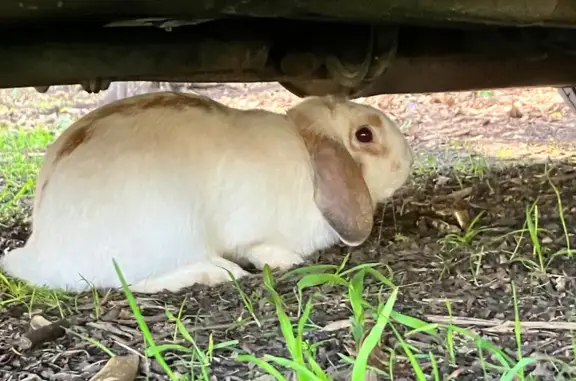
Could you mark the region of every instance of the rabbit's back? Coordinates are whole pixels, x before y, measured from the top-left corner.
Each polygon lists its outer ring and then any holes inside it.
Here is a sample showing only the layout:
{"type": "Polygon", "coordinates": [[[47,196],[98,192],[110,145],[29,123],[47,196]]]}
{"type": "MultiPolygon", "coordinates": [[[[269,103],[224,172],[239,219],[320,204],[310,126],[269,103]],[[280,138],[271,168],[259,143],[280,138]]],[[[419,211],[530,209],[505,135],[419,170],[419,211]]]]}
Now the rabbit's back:
{"type": "Polygon", "coordinates": [[[84,287],[82,277],[98,287],[119,286],[111,259],[116,258],[129,282],[165,272],[202,254],[207,247],[216,252],[232,252],[259,241],[276,242],[297,252],[333,243],[334,236],[326,234],[326,224],[319,213],[312,213],[312,185],[305,146],[284,116],[263,111],[238,111],[218,104],[182,105],[175,102],[171,105],[140,107],[129,102],[144,102],[162,94],[149,94],[119,101],[122,110],[115,102],[82,118],[61,135],[48,150],[38,181],[33,220],[33,233],[24,250],[8,254],[21,257],[6,262],[11,273],[37,283],[58,287],[69,287],[77,280],[77,287],[84,287]]]}

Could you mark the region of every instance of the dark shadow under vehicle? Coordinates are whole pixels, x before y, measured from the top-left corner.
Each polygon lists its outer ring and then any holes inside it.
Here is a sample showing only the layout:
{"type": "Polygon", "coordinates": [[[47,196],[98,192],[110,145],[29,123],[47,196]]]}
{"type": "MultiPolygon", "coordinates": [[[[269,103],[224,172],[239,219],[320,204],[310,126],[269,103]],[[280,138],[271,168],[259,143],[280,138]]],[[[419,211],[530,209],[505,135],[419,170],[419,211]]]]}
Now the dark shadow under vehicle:
{"type": "Polygon", "coordinates": [[[120,0],[105,2],[99,0],[37,1],[33,4],[14,0],[0,3],[0,31],[5,38],[0,50],[0,88],[34,86],[42,92],[52,85],[81,84],[86,91],[97,92],[108,88],[111,82],[124,81],[186,82],[278,82],[297,96],[333,93],[355,97],[389,93],[431,92],[526,86],[550,86],[567,87],[576,82],[576,3],[568,0],[511,0],[504,2],[481,0],[425,0],[416,2],[403,0],[340,0],[332,1],[248,0],[191,1],[173,0],[120,0]]]}

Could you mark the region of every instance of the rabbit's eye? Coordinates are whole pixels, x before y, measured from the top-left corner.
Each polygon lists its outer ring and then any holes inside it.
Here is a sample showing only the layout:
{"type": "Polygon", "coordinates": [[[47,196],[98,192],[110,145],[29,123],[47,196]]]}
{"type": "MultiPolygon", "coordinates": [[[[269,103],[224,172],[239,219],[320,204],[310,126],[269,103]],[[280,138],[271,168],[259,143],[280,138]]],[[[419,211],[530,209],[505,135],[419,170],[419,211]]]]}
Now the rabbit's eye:
{"type": "Polygon", "coordinates": [[[356,132],[355,135],[357,140],[362,143],[369,143],[373,141],[373,136],[372,132],[369,127],[365,126],[361,126],[356,132]]]}

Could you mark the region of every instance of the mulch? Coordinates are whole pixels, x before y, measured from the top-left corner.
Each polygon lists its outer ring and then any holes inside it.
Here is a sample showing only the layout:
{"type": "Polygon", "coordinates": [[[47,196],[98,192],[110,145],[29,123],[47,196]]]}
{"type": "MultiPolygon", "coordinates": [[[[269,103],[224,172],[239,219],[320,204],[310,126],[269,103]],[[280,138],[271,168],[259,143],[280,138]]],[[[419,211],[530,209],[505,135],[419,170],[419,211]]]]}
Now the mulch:
{"type": "MultiPolygon", "coordinates": [[[[413,120],[406,132],[419,153],[440,158],[441,163],[433,173],[416,173],[408,186],[378,213],[373,234],[363,246],[352,249],[340,245],[318,254],[310,263],[340,264],[346,254],[351,254],[347,267],[368,263],[382,263],[384,272],[401,288],[394,310],[426,321],[443,322],[449,319],[499,346],[511,359],[517,359],[517,340],[510,325],[515,319],[514,304],[518,305],[518,318],[533,325],[524,331],[520,340],[522,356],[553,357],[569,365],[561,366],[542,361],[525,369],[536,380],[575,379],[572,330],[576,328],[574,297],[576,265],[568,255],[552,256],[566,247],[566,239],[558,211],[558,200],[549,180],[561,189],[562,208],[567,228],[576,226],[576,172],[569,148],[576,138],[568,109],[551,98],[552,90],[532,89],[533,98],[525,101],[519,89],[483,97],[464,93],[438,95],[384,96],[369,102],[382,102],[398,120],[413,120]],[[450,167],[452,155],[463,157],[484,146],[484,153],[502,161],[504,149],[515,152],[512,159],[536,159],[554,155],[553,162],[500,165],[473,175],[450,167]],[[547,271],[538,271],[533,245],[527,234],[513,233],[525,227],[526,207],[538,202],[538,225],[545,230],[539,234],[547,271]],[[467,223],[480,214],[476,227],[487,227],[465,244],[451,245],[446,238],[451,232],[462,236],[462,215],[467,223]]],[[[101,294],[97,306],[91,293],[61,304],[25,306],[13,305],[0,311],[0,380],[88,380],[104,366],[110,355],[86,338],[91,338],[116,354],[144,353],[143,337],[122,293],[101,294]],[[71,332],[28,349],[22,349],[22,338],[30,329],[31,315],[40,315],[52,322],[67,318],[71,332]]],[[[259,369],[233,360],[237,352],[288,356],[274,308],[269,302],[259,273],[238,282],[242,289],[254,302],[255,321],[247,311],[236,289],[230,284],[212,288],[198,286],[177,294],[138,295],[138,303],[157,343],[179,343],[190,347],[180,335],[174,342],[175,324],[167,318],[166,311],[179,316],[199,348],[207,348],[210,343],[237,341],[231,346],[214,350],[210,371],[214,380],[267,380],[259,369]]],[[[304,302],[313,297],[312,323],[305,338],[318,344],[315,360],[337,380],[350,380],[350,367],[339,355],[354,355],[356,350],[350,331],[349,319],[352,313],[344,289],[336,284],[304,289],[304,302]]],[[[461,380],[497,380],[502,373],[496,370],[484,374],[477,347],[472,341],[456,335],[454,362],[446,348],[446,331],[438,338],[421,333],[410,335],[409,344],[425,353],[434,352],[441,376],[461,380]]],[[[0,248],[4,250],[22,245],[30,232],[25,216],[17,216],[0,230],[0,248]]],[[[276,289],[285,302],[288,316],[298,317],[297,276],[277,282],[276,289]]],[[[391,331],[386,331],[380,351],[373,354],[372,364],[386,370],[389,358],[385,348],[399,345],[391,331]]],[[[141,358],[138,379],[166,380],[156,360],[141,358]]],[[[172,351],[165,358],[179,373],[190,374],[191,353],[172,351]]],[[[390,291],[367,277],[365,299],[375,303],[390,291]]],[[[395,380],[414,380],[409,363],[400,357],[394,366],[395,380]]],[[[272,104],[277,108],[295,100],[280,91],[272,104]]],[[[245,108],[261,102],[256,93],[243,95],[245,108]]],[[[222,99],[230,99],[243,91],[244,87],[221,94],[222,99]]],[[[432,372],[428,359],[419,360],[426,373],[432,372]]],[[[569,230],[570,246],[576,248],[575,234],[569,230]]],[[[496,364],[497,360],[484,350],[486,361],[496,364]]],[[[407,330],[396,323],[395,327],[405,334],[407,330]]]]}
{"type": "MultiPolygon", "coordinates": [[[[342,246],[321,252],[312,262],[324,264],[340,264],[346,254],[350,254],[349,266],[366,263],[381,263],[390,267],[393,281],[402,288],[395,307],[396,311],[429,321],[443,321],[450,317],[495,343],[512,358],[516,358],[516,340],[510,326],[505,324],[515,320],[512,286],[516,288],[519,319],[537,325],[522,334],[522,351],[524,356],[552,356],[567,362],[573,361],[571,329],[576,328],[574,313],[576,265],[571,258],[559,256],[552,260],[543,273],[519,259],[534,260],[532,245],[527,237],[518,244],[516,235],[504,235],[522,228],[525,221],[525,207],[538,199],[540,227],[547,229],[540,237],[547,258],[566,246],[555,193],[549,184],[549,178],[562,190],[562,201],[567,227],[576,224],[576,172],[571,162],[546,167],[542,164],[510,167],[486,173],[482,178],[456,178],[448,173],[437,176],[415,179],[413,184],[378,216],[379,225],[367,243],[353,250],[342,246]],[[465,209],[472,217],[482,212],[478,225],[494,229],[481,232],[467,245],[447,246],[442,240],[450,231],[459,231],[459,224],[453,213],[465,209]],[[575,323],[565,330],[559,322],[575,323]],[[451,307],[451,316],[447,309],[447,300],[451,307]]],[[[255,300],[254,312],[261,325],[250,318],[236,289],[230,285],[212,288],[196,286],[182,293],[139,296],[139,303],[154,336],[160,342],[173,342],[175,326],[166,316],[166,310],[180,316],[200,348],[207,348],[210,337],[216,343],[237,340],[237,345],[215,351],[211,371],[215,379],[247,380],[259,376],[257,369],[235,362],[233,358],[237,349],[260,356],[266,354],[288,356],[273,306],[268,301],[259,275],[238,282],[244,292],[255,300]],[[234,324],[243,319],[250,321],[246,324],[234,324]]],[[[109,355],[77,335],[69,334],[29,350],[19,351],[20,337],[29,330],[30,311],[20,305],[2,311],[0,330],[0,379],[24,379],[32,373],[49,380],[81,380],[92,376],[104,365],[109,355]]],[[[123,294],[103,295],[100,306],[94,307],[92,294],[82,295],[72,304],[51,308],[36,306],[36,312],[51,321],[58,321],[62,314],[75,318],[71,330],[81,335],[96,340],[117,354],[143,351],[143,340],[123,294]]],[[[344,297],[346,290],[336,284],[305,289],[304,300],[315,295],[311,320],[317,327],[307,334],[310,340],[320,343],[316,359],[338,379],[347,380],[349,366],[341,360],[339,353],[350,355],[355,348],[347,321],[351,315],[350,308],[344,297]]],[[[410,344],[426,352],[435,352],[442,375],[458,372],[458,379],[476,379],[483,374],[476,347],[469,341],[458,338],[456,364],[451,364],[442,344],[421,333],[413,337],[410,344]]],[[[289,316],[297,316],[296,278],[289,278],[277,283],[277,291],[283,296],[289,316]]],[[[21,245],[27,233],[25,226],[17,225],[2,231],[3,247],[21,245]]],[[[161,370],[154,360],[141,361],[141,376],[153,380],[164,380],[161,370]]],[[[559,380],[562,375],[548,365],[528,368],[543,380],[559,380]]],[[[189,354],[171,353],[166,360],[183,373],[187,371],[189,354]]],[[[366,298],[375,302],[382,285],[367,279],[366,298]]],[[[399,361],[397,375],[411,379],[408,365],[399,361]]],[[[396,340],[391,336],[385,339],[386,345],[393,346],[396,340]]],[[[573,232],[570,238],[572,248],[576,246],[573,232]]]]}

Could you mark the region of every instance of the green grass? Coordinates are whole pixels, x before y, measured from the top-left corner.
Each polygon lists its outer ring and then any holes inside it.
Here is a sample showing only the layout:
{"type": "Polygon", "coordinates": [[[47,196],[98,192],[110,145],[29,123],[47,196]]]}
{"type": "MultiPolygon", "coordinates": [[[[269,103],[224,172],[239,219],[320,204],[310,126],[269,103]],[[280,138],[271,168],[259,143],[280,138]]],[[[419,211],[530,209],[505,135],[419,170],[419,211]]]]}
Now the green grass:
{"type": "MultiPolygon", "coordinates": [[[[517,307],[515,307],[515,333],[518,347],[516,360],[494,345],[474,332],[451,324],[435,324],[402,314],[394,310],[400,290],[379,268],[381,264],[365,264],[344,270],[343,266],[303,267],[286,274],[282,278],[297,275],[299,279],[296,284],[300,295],[306,289],[328,284],[342,288],[351,309],[351,334],[356,344],[355,356],[340,354],[341,359],[351,365],[351,381],[364,381],[369,372],[386,375],[394,380],[394,370],[398,361],[407,362],[412,369],[416,380],[442,380],[438,368],[438,361],[433,351],[425,352],[410,344],[410,337],[417,333],[424,333],[439,345],[444,345],[452,362],[455,366],[457,346],[473,342],[479,353],[489,354],[496,362],[483,359],[484,372],[498,370],[502,380],[533,380],[524,376],[523,368],[539,359],[522,356],[521,328],[517,307]],[[367,277],[377,281],[380,286],[376,305],[366,299],[367,291],[365,284],[367,277]],[[368,364],[374,361],[374,353],[389,353],[390,362],[377,367],[368,364]],[[396,337],[396,345],[391,347],[382,344],[383,335],[391,333],[396,337]],[[428,372],[424,371],[424,363],[430,364],[428,372]]],[[[275,306],[281,333],[285,340],[289,358],[268,354],[258,357],[250,353],[238,353],[236,361],[250,363],[279,381],[288,381],[287,372],[294,374],[299,381],[330,381],[334,379],[318,363],[315,358],[314,344],[305,339],[306,327],[315,325],[309,323],[315,300],[311,296],[300,310],[297,320],[291,319],[286,312],[282,298],[276,290],[275,279],[270,269],[265,267],[262,275],[269,302],[275,306]]],[[[129,289],[119,268],[115,265],[123,286],[124,292],[147,343],[146,356],[154,357],[172,381],[195,380],[209,381],[210,377],[210,355],[213,351],[236,343],[226,343],[201,350],[180,321],[169,315],[171,321],[175,321],[182,336],[188,340],[192,348],[179,345],[156,344],[139,310],[136,299],[129,289]],[[194,351],[194,358],[201,360],[200,372],[194,376],[177,374],[168,365],[162,355],[165,350],[175,350],[185,352],[194,351]]],[[[517,306],[516,290],[512,288],[514,299],[517,306]]]]}
{"type": "Polygon", "coordinates": [[[470,221],[471,222],[466,221],[466,225],[461,232],[452,233],[448,233],[438,241],[444,246],[447,247],[459,247],[465,245],[469,245],[479,233],[490,231],[492,228],[479,226],[477,225],[484,212],[481,212],[470,221]]]}
{"type": "MultiPolygon", "coordinates": [[[[525,375],[524,368],[533,362],[545,360],[523,356],[522,341],[516,286],[512,287],[515,317],[516,359],[475,331],[452,324],[433,323],[401,313],[395,309],[403,289],[393,282],[394,274],[382,264],[372,263],[349,268],[347,256],[341,265],[319,265],[302,267],[276,278],[268,267],[262,273],[262,295],[248,295],[237,281],[231,282],[247,312],[235,320],[238,326],[252,322],[262,327],[255,304],[264,299],[274,307],[280,331],[286,345],[286,357],[271,354],[257,355],[243,350],[237,340],[214,342],[211,334],[207,347],[200,347],[194,333],[187,329],[181,315],[183,304],[175,316],[166,307],[166,320],[174,325],[174,333],[171,340],[156,341],[144,318],[137,299],[127,285],[120,268],[113,264],[122,283],[122,290],[144,338],[142,356],[155,360],[170,380],[210,380],[214,356],[222,350],[233,350],[238,363],[249,363],[279,381],[288,381],[293,374],[300,381],[331,381],[333,376],[317,362],[318,344],[307,339],[308,334],[319,326],[314,321],[315,312],[319,307],[318,295],[323,287],[336,288],[338,295],[343,295],[346,306],[350,312],[348,330],[353,342],[351,353],[340,353],[341,362],[350,364],[352,381],[365,381],[369,372],[383,375],[388,379],[396,379],[396,369],[409,367],[415,380],[447,380],[440,372],[441,365],[447,362],[452,367],[456,367],[458,354],[464,347],[477,352],[484,374],[499,374],[502,380],[536,380],[525,375]],[[299,306],[295,317],[288,312],[285,297],[277,291],[277,282],[293,278],[299,306]],[[176,362],[189,370],[186,374],[180,374],[166,357],[168,351],[179,354],[181,360],[176,362]],[[415,335],[425,335],[433,346],[423,349],[413,343],[415,335]],[[392,337],[396,340],[384,341],[383,337],[392,337]],[[374,283],[379,288],[375,294],[374,283]]],[[[35,180],[42,158],[42,153],[55,136],[45,127],[23,130],[0,129],[0,176],[3,180],[0,190],[0,216],[6,218],[25,211],[22,200],[31,198],[34,192],[35,180]]],[[[71,314],[77,296],[28,286],[0,274],[0,311],[8,305],[23,304],[32,312],[36,305],[45,305],[58,309],[63,317],[71,314]]],[[[519,232],[521,241],[526,235],[533,246],[532,258],[524,258],[538,269],[545,272],[550,257],[540,239],[537,200],[526,208],[526,224],[519,232]]],[[[479,214],[461,234],[449,234],[444,237],[444,243],[449,246],[469,246],[481,234],[490,230],[482,225],[479,214]]],[[[484,176],[487,167],[484,161],[470,158],[456,166],[458,176],[484,176]]],[[[554,187],[558,200],[558,208],[566,238],[566,249],[561,254],[572,254],[559,191],[554,187]]],[[[115,356],[114,352],[93,338],[81,337],[109,356],[115,356]]],[[[424,162],[422,173],[438,169],[435,157],[430,155],[424,162]]],[[[100,294],[94,289],[94,317],[99,317],[100,294]]],[[[446,303],[447,314],[452,318],[451,303],[446,303]]],[[[481,265],[482,256],[476,258],[475,269],[481,265]]]]}
{"type": "MultiPolygon", "coordinates": [[[[15,216],[22,217],[27,211],[24,200],[31,202],[33,197],[37,174],[43,159],[43,154],[46,148],[54,140],[54,132],[43,126],[27,129],[13,129],[6,126],[0,126],[0,185],[0,228],[4,227],[3,222],[10,220],[15,216]]],[[[24,304],[31,311],[37,303],[64,310],[69,310],[69,306],[74,298],[62,292],[54,291],[31,287],[21,282],[7,278],[0,272],[0,291],[7,296],[0,299],[0,309],[7,304],[18,303],[24,304]]]]}
{"type": "Polygon", "coordinates": [[[37,176],[43,157],[43,153],[55,136],[48,128],[39,127],[34,129],[0,129],[0,176],[3,180],[0,190],[0,217],[8,217],[23,211],[21,198],[29,198],[33,195],[37,176]]]}

